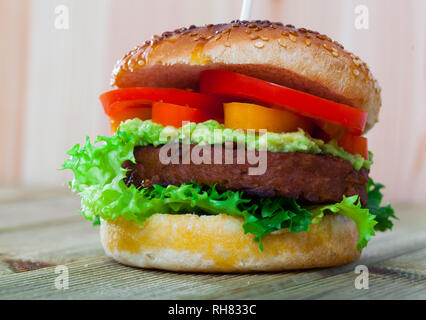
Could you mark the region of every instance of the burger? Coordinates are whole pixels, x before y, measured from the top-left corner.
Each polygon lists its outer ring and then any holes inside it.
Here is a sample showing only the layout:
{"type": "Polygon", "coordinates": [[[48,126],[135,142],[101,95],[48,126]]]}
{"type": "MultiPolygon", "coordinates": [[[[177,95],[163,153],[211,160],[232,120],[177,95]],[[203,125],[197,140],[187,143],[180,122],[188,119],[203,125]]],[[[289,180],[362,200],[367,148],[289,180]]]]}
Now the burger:
{"type": "Polygon", "coordinates": [[[117,63],[113,71],[111,91],[101,94],[100,100],[111,125],[112,136],[100,136],[93,142],[87,137],[84,145],[74,145],[62,167],[73,171],[72,190],[80,194],[82,215],[100,227],[100,239],[107,255],[124,264],[137,267],[196,272],[228,272],[273,271],[336,266],[356,260],[375,232],[391,229],[394,212],[390,205],[381,206],[383,185],[374,182],[368,175],[373,162],[364,135],[377,121],[381,105],[380,88],[365,62],[325,35],[303,28],[257,20],[182,28],[156,36],[128,53],[117,63]]]}

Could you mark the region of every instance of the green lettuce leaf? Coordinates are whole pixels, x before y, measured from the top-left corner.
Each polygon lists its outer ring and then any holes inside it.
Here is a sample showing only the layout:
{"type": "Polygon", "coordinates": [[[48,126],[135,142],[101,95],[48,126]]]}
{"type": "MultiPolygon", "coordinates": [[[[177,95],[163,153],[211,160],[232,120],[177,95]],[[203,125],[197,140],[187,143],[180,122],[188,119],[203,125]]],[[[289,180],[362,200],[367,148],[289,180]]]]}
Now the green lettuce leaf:
{"type": "Polygon", "coordinates": [[[383,195],[380,190],[386,186],[382,185],[384,184],[376,183],[370,178],[367,185],[368,199],[368,208],[371,214],[376,215],[375,219],[378,223],[374,226],[376,231],[385,231],[393,228],[393,222],[389,219],[398,219],[395,215],[393,209],[390,204],[384,205],[386,206],[381,206],[383,195]]]}
{"type": "Polygon", "coordinates": [[[317,223],[321,220],[325,213],[337,213],[347,217],[355,222],[357,227],[359,236],[358,240],[357,249],[360,250],[365,247],[370,240],[371,236],[375,235],[374,227],[378,222],[374,220],[375,216],[369,213],[369,209],[361,207],[359,200],[359,196],[355,196],[347,197],[343,196],[342,202],[330,205],[316,206],[310,208],[314,215],[313,223],[317,223]]]}
{"type": "Polygon", "coordinates": [[[298,205],[294,199],[282,198],[262,198],[258,199],[251,199],[250,202],[245,204],[246,209],[246,220],[243,226],[245,233],[251,233],[255,235],[255,241],[259,241],[259,245],[262,251],[263,249],[262,240],[266,235],[284,228],[289,228],[290,232],[308,231],[310,222],[311,222],[312,213],[298,205]]]}

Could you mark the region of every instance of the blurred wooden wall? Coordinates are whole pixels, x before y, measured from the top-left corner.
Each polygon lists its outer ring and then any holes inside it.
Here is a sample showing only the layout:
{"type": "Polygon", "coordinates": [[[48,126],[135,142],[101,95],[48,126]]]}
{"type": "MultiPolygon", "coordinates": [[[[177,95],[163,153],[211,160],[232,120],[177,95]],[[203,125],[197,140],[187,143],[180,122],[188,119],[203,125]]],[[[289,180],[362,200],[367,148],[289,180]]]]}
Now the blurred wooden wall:
{"type": "Polygon", "coordinates": [[[23,129],[22,125],[25,109],[25,94],[27,81],[26,76],[28,44],[29,14],[28,2],[24,1],[8,1],[0,0],[0,114],[0,183],[16,183],[19,178],[22,139],[23,129]]]}
{"type": "MultiPolygon", "coordinates": [[[[200,24],[226,22],[240,17],[241,0],[157,0],[0,0],[0,141],[0,185],[22,184],[29,185],[61,185],[71,177],[69,173],[58,172],[66,150],[75,143],[83,141],[86,135],[108,134],[108,125],[97,98],[99,94],[108,89],[110,73],[114,64],[122,55],[154,34],[192,24],[200,24]],[[70,13],[70,30],[58,30],[54,28],[55,7],[63,4],[69,7],[70,13]]],[[[370,147],[375,156],[375,164],[372,170],[372,176],[388,185],[386,197],[396,202],[426,202],[426,63],[426,0],[254,0],[253,19],[268,19],[310,28],[326,34],[345,45],[348,50],[353,51],[368,63],[383,89],[383,107],[379,122],[368,135],[370,147]],[[370,21],[368,30],[358,30],[354,28],[355,7],[360,4],[368,6],[370,21]]]]}

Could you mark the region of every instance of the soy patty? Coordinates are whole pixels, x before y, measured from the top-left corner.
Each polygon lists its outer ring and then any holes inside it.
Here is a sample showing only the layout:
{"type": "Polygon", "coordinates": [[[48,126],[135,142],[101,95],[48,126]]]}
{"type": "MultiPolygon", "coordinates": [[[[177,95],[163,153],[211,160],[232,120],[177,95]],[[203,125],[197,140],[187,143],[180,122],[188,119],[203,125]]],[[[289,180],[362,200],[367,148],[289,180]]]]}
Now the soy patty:
{"type": "MultiPolygon", "coordinates": [[[[247,156],[243,164],[237,164],[237,153],[234,152],[232,164],[225,164],[225,153],[223,148],[222,157],[222,163],[214,163],[213,152],[213,146],[211,146],[211,164],[197,164],[192,161],[188,164],[163,164],[160,160],[160,147],[146,146],[134,148],[134,152],[136,163],[124,162],[123,167],[130,169],[125,180],[127,185],[133,184],[138,187],[148,188],[154,185],[178,185],[194,181],[201,184],[216,185],[216,189],[220,191],[232,190],[237,191],[242,191],[247,195],[259,197],[285,197],[292,198],[303,204],[323,204],[340,202],[343,196],[359,195],[363,206],[367,206],[367,198],[366,185],[368,181],[368,169],[355,170],[349,161],[330,155],[283,152],[266,152],[267,160],[267,167],[265,173],[258,175],[248,175],[248,169],[255,166],[248,163],[247,156]]],[[[191,145],[191,150],[195,147],[191,145]]]]}

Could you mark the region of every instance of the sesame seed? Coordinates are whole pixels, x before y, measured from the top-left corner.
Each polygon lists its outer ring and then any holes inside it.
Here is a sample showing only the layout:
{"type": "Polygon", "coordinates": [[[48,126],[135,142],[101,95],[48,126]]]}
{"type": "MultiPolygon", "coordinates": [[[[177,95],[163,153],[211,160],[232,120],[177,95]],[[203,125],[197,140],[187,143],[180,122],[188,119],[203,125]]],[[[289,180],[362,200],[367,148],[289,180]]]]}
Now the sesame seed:
{"type": "Polygon", "coordinates": [[[231,47],[231,44],[229,42],[225,42],[224,46],[225,44],[225,47],[231,47]]]}
{"type": "Polygon", "coordinates": [[[265,36],[261,36],[261,38],[260,36],[261,40],[265,41],[269,41],[269,38],[265,36]]]}
{"type": "Polygon", "coordinates": [[[360,74],[360,73],[358,69],[354,69],[352,70],[354,75],[357,76],[360,74]]]}
{"type": "Polygon", "coordinates": [[[331,51],[331,47],[325,43],[324,42],[323,46],[326,50],[331,51]]]}
{"type": "Polygon", "coordinates": [[[337,51],[332,51],[331,53],[334,57],[338,57],[339,55],[337,51]]]}
{"type": "Polygon", "coordinates": [[[286,40],[283,38],[279,38],[278,41],[279,45],[285,48],[287,47],[286,40]]]}
{"type": "Polygon", "coordinates": [[[254,45],[255,47],[260,49],[264,47],[264,43],[260,41],[256,42],[254,45]]]}
{"type": "Polygon", "coordinates": [[[249,37],[251,40],[255,40],[259,38],[259,36],[255,34],[250,34],[249,37]]]}
{"type": "Polygon", "coordinates": [[[290,40],[294,42],[296,42],[297,39],[296,36],[295,36],[292,34],[290,34],[289,37],[290,40]]]}
{"type": "Polygon", "coordinates": [[[306,39],[305,42],[306,45],[309,46],[311,45],[311,41],[308,39],[306,39]]]}

